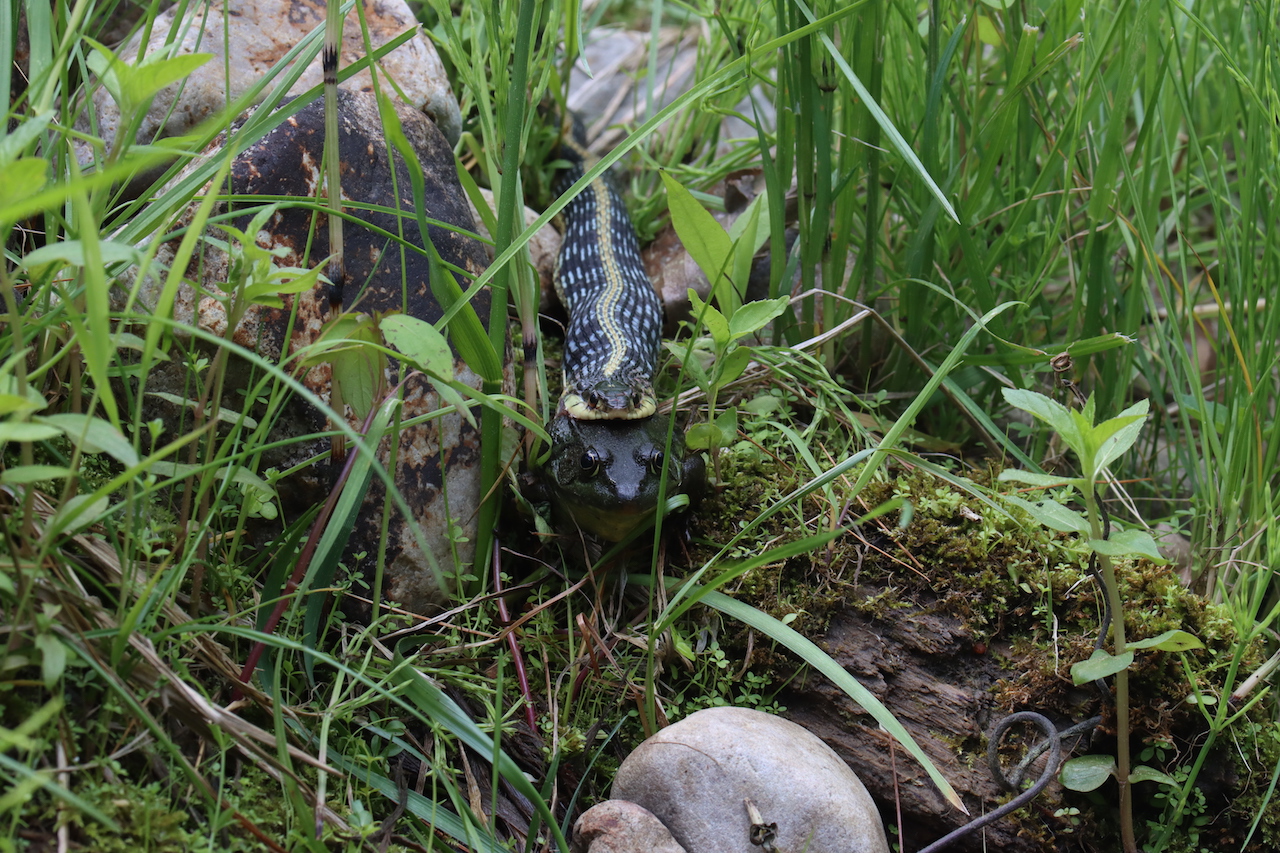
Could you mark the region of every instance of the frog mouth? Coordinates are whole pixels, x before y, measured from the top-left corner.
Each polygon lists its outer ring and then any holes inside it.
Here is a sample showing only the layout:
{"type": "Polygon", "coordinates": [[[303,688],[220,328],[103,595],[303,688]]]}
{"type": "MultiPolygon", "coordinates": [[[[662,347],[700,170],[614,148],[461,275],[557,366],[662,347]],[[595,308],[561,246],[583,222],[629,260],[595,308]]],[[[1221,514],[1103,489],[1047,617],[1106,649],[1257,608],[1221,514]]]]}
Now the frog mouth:
{"type": "Polygon", "coordinates": [[[629,503],[607,507],[582,503],[574,501],[566,501],[566,508],[573,519],[581,529],[610,542],[618,542],[625,538],[637,528],[653,517],[655,508],[651,505],[647,506],[637,503],[629,503]]]}

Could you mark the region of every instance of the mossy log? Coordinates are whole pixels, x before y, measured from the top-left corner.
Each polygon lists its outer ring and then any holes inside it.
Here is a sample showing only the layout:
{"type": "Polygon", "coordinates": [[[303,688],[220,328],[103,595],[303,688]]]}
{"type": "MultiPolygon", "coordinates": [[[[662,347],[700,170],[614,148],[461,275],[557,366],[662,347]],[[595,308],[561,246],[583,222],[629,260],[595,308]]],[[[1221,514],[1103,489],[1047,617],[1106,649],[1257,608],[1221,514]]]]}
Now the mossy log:
{"type": "MultiPolygon", "coordinates": [[[[1003,717],[1017,711],[1038,711],[1062,731],[1095,715],[1102,720],[1090,733],[1063,742],[1063,756],[1116,755],[1114,705],[1094,684],[1073,685],[1070,666],[1092,655],[1104,615],[1101,587],[1089,573],[1086,551],[1070,537],[1053,533],[1016,514],[1003,513],[925,477],[913,474],[868,495],[867,506],[907,493],[918,511],[905,530],[887,516],[808,558],[794,558],[741,581],[731,594],[783,619],[815,641],[880,700],[913,736],[961,796],[969,816],[948,804],[920,766],[847,695],[813,671],[794,676],[794,659],[782,649],[762,650],[756,636],[750,667],[767,666],[786,687],[776,696],[787,716],[819,735],[853,766],[882,810],[892,840],[901,820],[901,851],[915,851],[1012,798],[987,769],[987,736],[1003,717]]],[[[1198,637],[1207,647],[1186,654],[1141,650],[1129,670],[1134,761],[1176,778],[1197,762],[1209,728],[1204,715],[1186,698],[1198,690],[1214,698],[1222,694],[1238,641],[1228,610],[1185,588],[1174,569],[1143,560],[1118,566],[1130,642],[1178,627],[1198,637]]],[[[1260,808],[1266,811],[1246,850],[1270,850],[1280,818],[1265,794],[1280,753],[1274,738],[1260,734],[1271,724],[1259,705],[1257,724],[1243,719],[1206,756],[1187,807],[1174,820],[1175,849],[1240,849],[1260,808]]],[[[1115,779],[1088,794],[1064,790],[1056,780],[1032,804],[953,844],[950,851],[1118,851],[1115,779]]],[[[1141,831],[1170,823],[1166,785],[1149,781],[1135,786],[1135,820],[1141,831]]],[[[1000,755],[1005,768],[1017,764],[1040,735],[1031,729],[1013,729],[1004,739],[1000,755]]],[[[1256,642],[1245,651],[1229,691],[1260,664],[1266,653],[1256,642]]],[[[1025,776],[1034,781],[1043,765],[1035,762],[1025,776]]]]}
{"type": "MultiPolygon", "coordinates": [[[[981,647],[957,617],[920,611],[896,613],[893,619],[879,620],[846,608],[835,615],[824,638],[824,649],[878,698],[908,730],[959,793],[972,817],[991,810],[1010,796],[997,785],[982,758],[986,748],[986,735],[1005,713],[994,701],[992,689],[1006,675],[997,652],[981,647]]],[[[855,770],[884,811],[887,825],[894,826],[899,806],[903,817],[902,850],[917,850],[970,819],[949,804],[921,767],[831,682],[811,673],[781,698],[790,719],[807,727],[834,748],[855,770]]],[[[1035,824],[1025,810],[957,843],[953,850],[1000,850],[1006,853],[1029,853],[1046,849],[1035,824]]],[[[1062,788],[1054,781],[1031,808],[1038,814],[1051,814],[1062,806],[1062,788]]],[[[1062,729],[1073,723],[1051,713],[1062,729]]]]}

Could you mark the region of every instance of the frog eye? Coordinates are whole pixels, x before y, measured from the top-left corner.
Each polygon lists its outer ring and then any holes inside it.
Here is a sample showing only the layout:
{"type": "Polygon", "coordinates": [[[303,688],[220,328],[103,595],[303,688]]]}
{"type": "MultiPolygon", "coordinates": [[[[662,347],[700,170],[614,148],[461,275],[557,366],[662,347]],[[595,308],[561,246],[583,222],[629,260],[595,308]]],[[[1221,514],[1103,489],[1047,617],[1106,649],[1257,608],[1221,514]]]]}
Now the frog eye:
{"type": "Polygon", "coordinates": [[[582,455],[580,462],[580,466],[582,473],[588,477],[593,477],[599,473],[602,463],[602,459],[595,449],[587,449],[582,455]]]}
{"type": "Polygon", "coordinates": [[[645,463],[651,473],[655,475],[661,475],[664,465],[665,455],[661,449],[655,448],[646,456],[645,463]]]}

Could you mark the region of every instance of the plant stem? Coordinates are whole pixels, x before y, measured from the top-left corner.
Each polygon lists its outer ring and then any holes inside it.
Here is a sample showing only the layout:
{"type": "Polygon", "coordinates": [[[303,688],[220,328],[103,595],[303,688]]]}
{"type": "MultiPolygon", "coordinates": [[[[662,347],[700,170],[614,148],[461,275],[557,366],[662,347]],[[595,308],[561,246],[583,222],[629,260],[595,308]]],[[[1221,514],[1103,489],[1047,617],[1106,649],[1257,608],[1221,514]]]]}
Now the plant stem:
{"type": "MultiPolygon", "coordinates": [[[[1133,822],[1132,793],[1129,782],[1130,770],[1130,723],[1127,669],[1122,669],[1115,676],[1116,698],[1117,774],[1119,801],[1121,840],[1125,853],[1137,853],[1133,822]]],[[[1126,648],[1123,605],[1113,564],[1108,555],[1097,554],[1112,617],[1113,655],[1122,655],[1126,648]]],[[[1082,491],[1085,501],[1093,538],[1098,539],[1104,538],[1097,496],[1090,483],[1082,491]]]]}

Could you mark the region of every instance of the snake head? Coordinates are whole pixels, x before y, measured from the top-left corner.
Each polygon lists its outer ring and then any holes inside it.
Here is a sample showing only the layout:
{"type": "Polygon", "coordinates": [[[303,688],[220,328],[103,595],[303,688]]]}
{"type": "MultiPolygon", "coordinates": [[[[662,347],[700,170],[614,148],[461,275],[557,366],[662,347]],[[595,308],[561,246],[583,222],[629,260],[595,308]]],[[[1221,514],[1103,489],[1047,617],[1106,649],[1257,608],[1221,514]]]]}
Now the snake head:
{"type": "Polygon", "coordinates": [[[582,390],[567,388],[561,399],[561,411],[578,420],[636,420],[652,416],[656,412],[657,401],[651,386],[637,381],[613,380],[607,379],[583,384],[582,390]]]}

